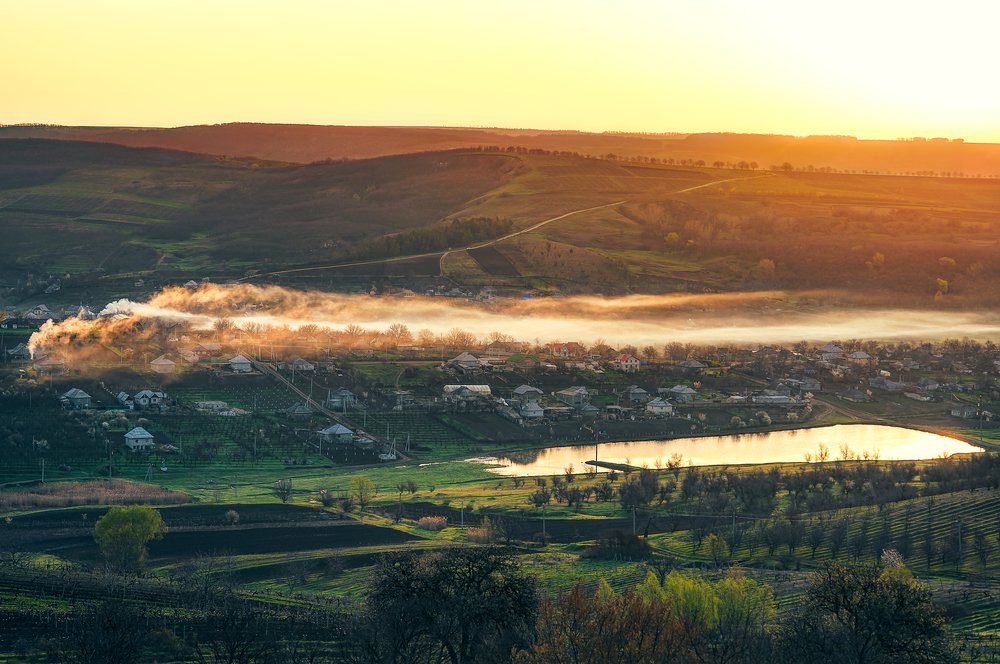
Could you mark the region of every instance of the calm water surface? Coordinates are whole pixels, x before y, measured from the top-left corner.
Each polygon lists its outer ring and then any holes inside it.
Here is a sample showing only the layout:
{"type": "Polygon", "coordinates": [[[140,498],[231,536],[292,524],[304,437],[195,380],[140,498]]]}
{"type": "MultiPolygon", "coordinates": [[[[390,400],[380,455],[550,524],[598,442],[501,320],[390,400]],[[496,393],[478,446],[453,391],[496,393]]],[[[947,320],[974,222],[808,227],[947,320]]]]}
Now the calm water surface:
{"type": "MultiPolygon", "coordinates": [[[[683,466],[698,465],[754,464],[778,462],[803,462],[808,454],[814,461],[823,447],[827,450],[828,460],[851,458],[877,458],[885,460],[921,460],[961,453],[982,452],[980,448],[959,440],[936,434],[889,426],[858,424],[747,434],[685,438],[672,440],[601,443],[598,448],[598,460],[630,464],[634,466],[665,467],[673,454],[681,454],[683,466]]],[[[543,475],[562,473],[571,463],[579,473],[590,469],[585,462],[595,459],[595,446],[591,444],[522,451],[507,456],[470,460],[496,466],[489,469],[504,476],[543,475]]]]}

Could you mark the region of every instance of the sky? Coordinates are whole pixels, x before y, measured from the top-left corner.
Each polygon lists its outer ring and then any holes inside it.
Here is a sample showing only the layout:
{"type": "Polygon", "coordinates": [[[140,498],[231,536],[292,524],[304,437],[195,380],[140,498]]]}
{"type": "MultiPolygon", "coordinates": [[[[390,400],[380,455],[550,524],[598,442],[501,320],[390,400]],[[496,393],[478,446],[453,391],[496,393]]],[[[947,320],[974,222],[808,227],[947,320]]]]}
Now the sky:
{"type": "Polygon", "coordinates": [[[862,138],[945,137],[1000,143],[1000,86],[995,85],[995,31],[1000,22],[1000,3],[983,0],[952,0],[946,3],[842,0],[836,3],[776,0],[545,1],[415,0],[2,0],[0,123],[31,122],[76,125],[174,126],[238,121],[355,125],[457,126],[663,132],[723,131],[794,134],[847,134],[862,138]]]}

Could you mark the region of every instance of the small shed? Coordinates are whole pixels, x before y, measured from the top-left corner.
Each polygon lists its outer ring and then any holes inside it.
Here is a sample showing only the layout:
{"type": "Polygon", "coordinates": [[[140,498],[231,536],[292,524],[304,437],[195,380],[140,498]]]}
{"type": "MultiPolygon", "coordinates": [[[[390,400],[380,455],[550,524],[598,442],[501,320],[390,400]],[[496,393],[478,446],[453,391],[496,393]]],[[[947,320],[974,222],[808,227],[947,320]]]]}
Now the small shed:
{"type": "Polygon", "coordinates": [[[154,436],[142,427],[136,427],[124,435],[126,445],[130,450],[149,451],[153,449],[154,445],[154,436]]]}

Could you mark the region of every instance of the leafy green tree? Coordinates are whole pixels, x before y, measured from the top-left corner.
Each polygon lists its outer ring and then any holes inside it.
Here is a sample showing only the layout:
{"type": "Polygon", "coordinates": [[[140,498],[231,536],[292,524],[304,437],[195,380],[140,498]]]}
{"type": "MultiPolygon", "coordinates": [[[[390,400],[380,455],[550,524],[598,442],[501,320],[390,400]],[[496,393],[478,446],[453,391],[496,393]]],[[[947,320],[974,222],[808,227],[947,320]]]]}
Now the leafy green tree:
{"type": "Polygon", "coordinates": [[[141,568],[147,556],[146,546],[150,541],[161,539],[166,531],[166,527],[160,513],[151,507],[136,505],[131,506],[114,506],[95,523],[94,537],[105,559],[114,566],[121,569],[133,570],[141,568]]]}

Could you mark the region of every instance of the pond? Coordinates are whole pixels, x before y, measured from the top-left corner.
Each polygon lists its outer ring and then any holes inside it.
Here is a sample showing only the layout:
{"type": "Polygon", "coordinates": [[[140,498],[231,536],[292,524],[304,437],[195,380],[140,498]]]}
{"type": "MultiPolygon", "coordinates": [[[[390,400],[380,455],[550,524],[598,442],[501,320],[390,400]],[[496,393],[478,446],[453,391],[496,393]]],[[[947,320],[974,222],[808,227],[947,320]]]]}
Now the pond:
{"type": "MultiPolygon", "coordinates": [[[[597,447],[598,461],[665,469],[673,455],[680,454],[682,466],[702,466],[814,461],[821,460],[825,449],[825,460],[861,459],[908,460],[932,459],[955,454],[982,452],[980,448],[960,440],[941,435],[893,426],[856,424],[755,433],[683,438],[664,440],[600,443],[597,447]]],[[[595,459],[595,444],[578,445],[519,451],[506,456],[472,459],[468,461],[489,464],[492,472],[506,476],[548,475],[562,473],[571,464],[577,473],[592,470],[586,463],[595,459]]]]}

